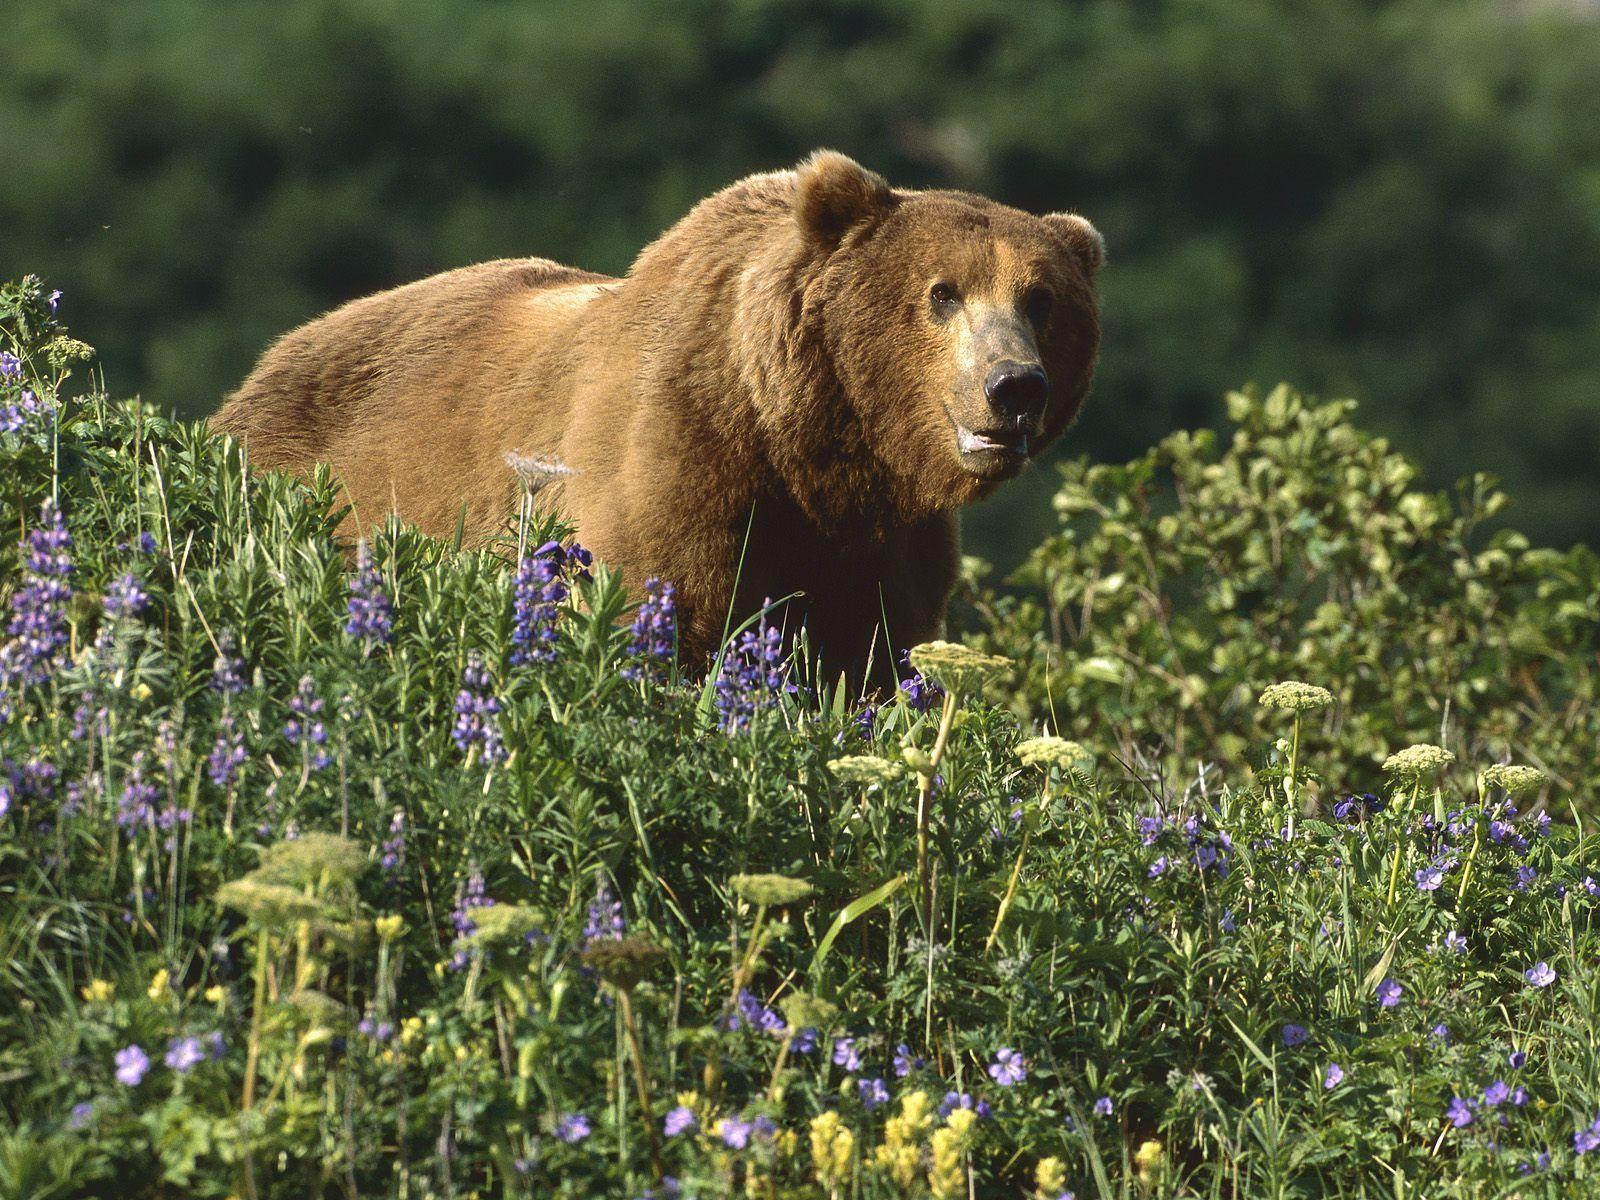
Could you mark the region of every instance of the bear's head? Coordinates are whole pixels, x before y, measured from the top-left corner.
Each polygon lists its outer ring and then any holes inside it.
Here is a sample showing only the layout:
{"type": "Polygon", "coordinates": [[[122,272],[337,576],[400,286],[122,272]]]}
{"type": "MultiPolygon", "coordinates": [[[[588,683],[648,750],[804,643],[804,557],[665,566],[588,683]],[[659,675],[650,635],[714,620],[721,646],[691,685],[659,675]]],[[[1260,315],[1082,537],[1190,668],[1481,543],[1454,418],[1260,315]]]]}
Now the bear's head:
{"type": "Polygon", "coordinates": [[[1068,213],[1037,216],[961,191],[902,191],[843,155],[823,150],[795,170],[792,212],[809,269],[802,306],[813,337],[819,340],[838,391],[855,416],[867,449],[891,477],[902,509],[938,511],[982,497],[1019,472],[1074,420],[1090,384],[1100,338],[1095,277],[1104,257],[1103,241],[1088,220],[1068,213]]]}

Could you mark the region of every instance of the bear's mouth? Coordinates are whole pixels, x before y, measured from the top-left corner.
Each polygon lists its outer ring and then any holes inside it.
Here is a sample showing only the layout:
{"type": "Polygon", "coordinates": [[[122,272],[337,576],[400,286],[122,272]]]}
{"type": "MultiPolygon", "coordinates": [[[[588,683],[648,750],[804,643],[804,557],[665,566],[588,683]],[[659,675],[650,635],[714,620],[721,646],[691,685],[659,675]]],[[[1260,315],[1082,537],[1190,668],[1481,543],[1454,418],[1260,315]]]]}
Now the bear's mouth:
{"type": "Polygon", "coordinates": [[[956,446],[964,468],[975,474],[992,477],[1015,474],[1029,461],[1030,432],[1026,427],[1014,426],[1002,429],[972,430],[959,422],[952,420],[956,436],[956,446]]]}

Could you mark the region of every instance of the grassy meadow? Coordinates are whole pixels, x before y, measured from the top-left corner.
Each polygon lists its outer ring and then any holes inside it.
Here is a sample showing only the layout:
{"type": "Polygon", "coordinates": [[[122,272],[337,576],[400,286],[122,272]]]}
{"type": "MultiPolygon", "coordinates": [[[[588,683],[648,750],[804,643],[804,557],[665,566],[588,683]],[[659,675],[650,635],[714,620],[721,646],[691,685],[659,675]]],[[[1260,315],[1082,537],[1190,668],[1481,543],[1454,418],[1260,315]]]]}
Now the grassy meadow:
{"type": "Polygon", "coordinates": [[[105,391],[41,284],[0,288],[0,523],[8,624],[0,665],[0,1197],[812,1197],[1584,1197],[1600,1186],[1600,852],[1592,833],[1593,555],[1535,555],[1504,532],[1487,548],[1386,472],[1389,449],[1340,433],[1338,454],[1301,454],[1286,505],[1344,584],[1297,559],[1300,615],[1211,595],[1254,570],[1244,523],[1220,528],[1210,555],[1135,554],[1140,536],[1179,546],[1196,487],[1257,478],[1348,418],[1288,397],[1237,401],[1256,431],[1214,462],[1201,446],[1163,460],[1195,475],[1170,506],[1140,507],[1156,468],[1063,479],[1060,530],[1007,595],[969,574],[962,641],[914,648],[894,696],[852,697],[812,675],[764,620],[735,629],[710,674],[675,661],[671,582],[652,582],[640,606],[561,529],[529,519],[489,551],[461,551],[390,524],[352,562],[332,534],[341,513],[333,483],[247,474],[237,446],[105,391]],[[1387,566],[1318,532],[1336,510],[1366,520],[1349,473],[1366,454],[1395,554],[1387,566]],[[1130,562],[1117,587],[1072,591],[1094,540],[1130,562]],[[1140,610],[1182,566],[1189,581],[1154,620],[1140,610]],[[1399,600],[1370,580],[1345,587],[1356,568],[1389,573],[1399,600]]]}

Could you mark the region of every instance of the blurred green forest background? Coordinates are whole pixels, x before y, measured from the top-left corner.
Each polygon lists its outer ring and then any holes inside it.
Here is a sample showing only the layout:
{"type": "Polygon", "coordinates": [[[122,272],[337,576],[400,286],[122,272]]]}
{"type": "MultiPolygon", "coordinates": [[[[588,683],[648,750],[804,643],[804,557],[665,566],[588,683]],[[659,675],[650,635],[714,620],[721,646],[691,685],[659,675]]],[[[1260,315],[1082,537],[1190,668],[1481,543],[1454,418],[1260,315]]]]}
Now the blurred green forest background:
{"type": "MultiPolygon", "coordinates": [[[[1362,421],[1420,460],[1440,487],[1472,469],[1497,472],[1520,503],[1509,519],[1547,543],[1600,542],[1600,13],[1596,4],[1207,0],[1038,3],[1021,0],[559,0],[444,3],[439,0],[33,0],[8,6],[0,60],[0,277],[37,271],[65,293],[62,311],[76,333],[98,346],[111,384],[189,416],[208,412],[274,336],[341,300],[485,257],[538,254],[613,273],[702,196],[751,171],[789,164],[819,145],[847,151],[905,186],[961,186],[1037,211],[1070,207],[1092,217],[1109,240],[1103,361],[1086,417],[1055,453],[1130,458],[1170,430],[1220,418],[1223,391],[1251,379],[1362,399],[1362,421]]],[[[970,516],[968,547],[1009,566],[1053,524],[1054,470],[1042,469],[970,516]]]]}

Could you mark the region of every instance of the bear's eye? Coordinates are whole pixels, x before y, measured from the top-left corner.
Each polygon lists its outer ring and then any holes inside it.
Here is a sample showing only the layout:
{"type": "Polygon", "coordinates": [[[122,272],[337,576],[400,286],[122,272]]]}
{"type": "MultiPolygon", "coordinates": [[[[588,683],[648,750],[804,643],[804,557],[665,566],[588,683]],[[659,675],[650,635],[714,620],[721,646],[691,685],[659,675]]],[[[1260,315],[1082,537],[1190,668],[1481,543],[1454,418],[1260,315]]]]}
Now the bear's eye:
{"type": "Polygon", "coordinates": [[[1040,328],[1048,321],[1055,302],[1054,294],[1046,287],[1036,287],[1029,291],[1025,299],[1025,309],[1030,322],[1040,328]]]}
{"type": "Polygon", "coordinates": [[[930,300],[936,309],[946,309],[955,304],[957,299],[957,295],[954,286],[946,282],[938,282],[933,285],[929,294],[930,300]]]}

